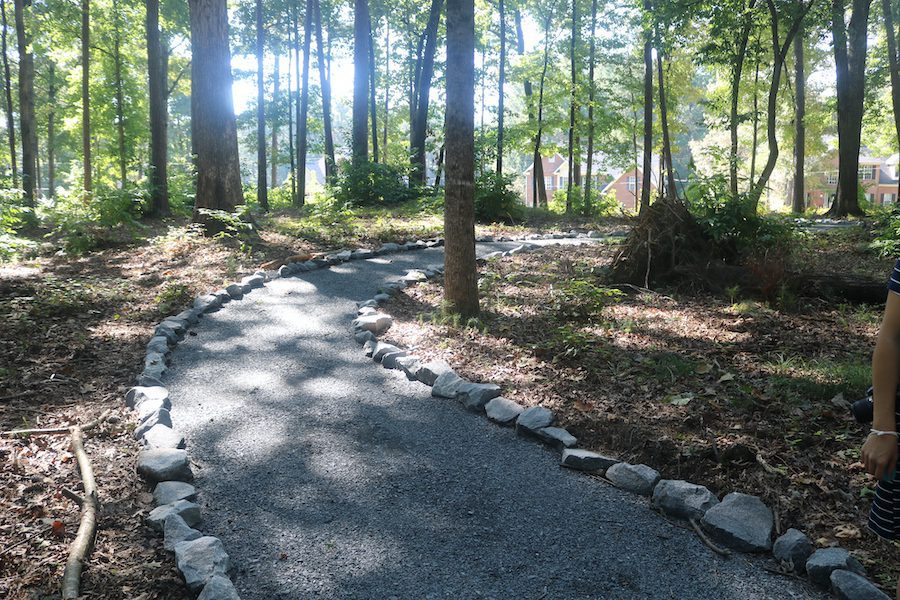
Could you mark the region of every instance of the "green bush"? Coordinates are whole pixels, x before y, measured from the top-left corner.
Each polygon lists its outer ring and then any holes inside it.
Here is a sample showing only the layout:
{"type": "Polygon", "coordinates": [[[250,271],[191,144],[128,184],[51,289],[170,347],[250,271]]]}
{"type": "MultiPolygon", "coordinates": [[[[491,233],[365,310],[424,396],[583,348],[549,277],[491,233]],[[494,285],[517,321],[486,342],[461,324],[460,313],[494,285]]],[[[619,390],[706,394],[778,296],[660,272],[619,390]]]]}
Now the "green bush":
{"type": "MultiPolygon", "coordinates": [[[[580,186],[572,186],[572,214],[596,218],[616,215],[621,212],[621,206],[613,193],[602,194],[600,190],[595,187],[591,189],[591,213],[585,216],[584,203],[584,189],[580,186]]],[[[560,189],[555,191],[549,203],[549,207],[554,213],[564,214],[566,205],[567,189],[560,189]]]]}
{"type": "Polygon", "coordinates": [[[368,162],[356,165],[348,161],[339,166],[336,180],[330,191],[333,197],[339,204],[355,206],[382,206],[402,203],[417,196],[415,188],[410,189],[405,182],[408,178],[408,173],[396,166],[368,162]]]}
{"type": "Polygon", "coordinates": [[[519,195],[512,187],[512,176],[500,175],[491,172],[484,173],[475,180],[475,217],[478,222],[487,223],[499,222],[512,223],[522,218],[524,211],[524,206],[519,195]]]}
{"type": "Polygon", "coordinates": [[[46,217],[52,226],[54,234],[59,236],[66,252],[81,253],[98,247],[101,241],[108,238],[111,231],[119,232],[123,226],[127,229],[133,229],[139,226],[137,220],[148,197],[145,187],[130,186],[123,189],[106,189],[96,190],[90,198],[85,198],[82,191],[78,190],[67,194],[57,196],[53,205],[46,210],[46,217]]]}
{"type": "Polygon", "coordinates": [[[588,281],[580,279],[574,279],[566,282],[552,293],[553,306],[562,320],[569,321],[588,321],[598,316],[606,305],[618,302],[624,295],[620,290],[613,288],[599,287],[588,281]]]}
{"type": "Polygon", "coordinates": [[[873,214],[875,239],[868,247],[879,256],[885,258],[900,256],[900,205],[894,204],[889,207],[884,207],[873,214]]]}
{"type": "Polygon", "coordinates": [[[30,208],[24,206],[22,202],[22,191],[17,189],[0,189],[0,260],[6,260],[12,258],[25,248],[34,245],[28,240],[19,237],[15,234],[20,228],[33,219],[33,214],[30,208]]]}

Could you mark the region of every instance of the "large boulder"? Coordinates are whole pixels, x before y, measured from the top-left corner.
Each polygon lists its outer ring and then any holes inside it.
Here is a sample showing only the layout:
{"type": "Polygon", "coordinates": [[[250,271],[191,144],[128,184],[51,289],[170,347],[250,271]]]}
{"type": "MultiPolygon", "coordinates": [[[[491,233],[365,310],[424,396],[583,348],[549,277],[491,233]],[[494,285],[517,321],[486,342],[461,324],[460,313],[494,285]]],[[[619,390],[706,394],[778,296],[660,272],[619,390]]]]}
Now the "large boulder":
{"type": "Polygon", "coordinates": [[[620,488],[633,493],[644,496],[650,496],[654,488],[660,479],[660,475],[657,471],[646,465],[642,464],[633,465],[628,463],[620,462],[609,467],[606,472],[606,477],[615,485],[620,488]]]}
{"type": "Polygon", "coordinates": [[[764,552],[770,550],[772,546],[771,539],[774,527],[774,517],[772,512],[758,497],[737,492],[729,493],[718,505],[709,508],[700,523],[713,539],[735,550],[746,552],[764,552]]]}
{"type": "Polygon", "coordinates": [[[681,480],[661,480],[654,488],[652,496],[652,505],[667,514],[685,519],[701,519],[708,509],[719,503],[715,495],[704,486],[681,480]]]}
{"type": "Polygon", "coordinates": [[[197,594],[211,578],[218,575],[225,576],[230,568],[230,559],[219,539],[211,536],[205,536],[193,540],[180,542],[174,546],[177,567],[182,574],[189,589],[197,594]]]}

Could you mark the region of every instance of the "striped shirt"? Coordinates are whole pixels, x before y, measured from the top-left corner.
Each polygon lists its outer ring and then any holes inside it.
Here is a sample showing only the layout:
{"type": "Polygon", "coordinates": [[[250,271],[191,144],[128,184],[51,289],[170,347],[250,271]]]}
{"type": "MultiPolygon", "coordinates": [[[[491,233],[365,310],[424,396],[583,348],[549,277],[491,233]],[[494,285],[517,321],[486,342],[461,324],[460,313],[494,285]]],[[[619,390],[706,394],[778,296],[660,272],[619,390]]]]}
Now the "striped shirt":
{"type": "Polygon", "coordinates": [[[895,264],[891,275],[888,282],[888,289],[892,292],[900,294],[900,259],[898,259],[895,264]]]}

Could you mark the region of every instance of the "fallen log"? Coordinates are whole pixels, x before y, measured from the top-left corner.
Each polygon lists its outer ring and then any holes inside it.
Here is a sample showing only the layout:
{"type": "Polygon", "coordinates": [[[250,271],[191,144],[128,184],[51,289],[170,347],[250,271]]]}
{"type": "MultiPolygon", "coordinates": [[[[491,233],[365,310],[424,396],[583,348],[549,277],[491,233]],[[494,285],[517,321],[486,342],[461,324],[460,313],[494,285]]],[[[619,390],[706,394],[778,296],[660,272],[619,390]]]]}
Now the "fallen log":
{"type": "Polygon", "coordinates": [[[81,505],[81,519],[78,531],[75,538],[70,546],[69,554],[63,576],[62,585],[62,598],[66,600],[78,598],[79,594],[81,575],[86,557],[93,545],[96,528],[98,505],[96,486],[93,470],[83,444],[83,431],[81,427],[75,425],[71,430],[71,437],[72,449],[76,457],[83,484],[84,492],[81,505]]]}

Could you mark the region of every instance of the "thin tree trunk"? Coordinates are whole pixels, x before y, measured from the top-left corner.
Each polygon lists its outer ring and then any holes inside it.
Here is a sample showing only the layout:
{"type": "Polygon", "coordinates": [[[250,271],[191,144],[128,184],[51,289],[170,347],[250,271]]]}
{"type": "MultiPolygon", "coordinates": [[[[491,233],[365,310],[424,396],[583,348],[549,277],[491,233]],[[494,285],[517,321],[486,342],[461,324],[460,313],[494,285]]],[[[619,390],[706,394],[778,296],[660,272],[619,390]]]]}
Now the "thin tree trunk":
{"type": "Polygon", "coordinates": [[[368,26],[369,46],[369,64],[370,84],[369,93],[370,113],[372,144],[372,162],[379,163],[378,131],[377,122],[377,103],[376,86],[377,82],[375,53],[376,51],[370,14],[368,26]]]}
{"type": "Polygon", "coordinates": [[[39,143],[38,146],[38,150],[35,155],[35,166],[36,188],[35,192],[37,198],[42,198],[42,175],[40,158],[39,143]]]}
{"type": "Polygon", "coordinates": [[[572,203],[573,185],[575,177],[576,162],[575,157],[575,144],[576,106],[576,87],[577,81],[575,57],[577,38],[576,32],[578,23],[577,0],[572,0],[572,24],[570,46],[570,65],[571,69],[570,92],[570,101],[568,143],[568,170],[565,211],[568,216],[572,210],[572,203]]]}
{"type": "Polygon", "coordinates": [[[369,21],[368,0],[354,0],[354,45],[353,54],[354,76],[352,112],[352,128],[351,149],[352,163],[357,167],[369,161],[368,150],[368,92],[369,76],[368,69],[369,65],[368,58],[369,53],[368,42],[368,25],[369,21]]]}
{"type": "Polygon", "coordinates": [[[2,52],[4,75],[5,106],[11,169],[12,175],[13,188],[18,188],[18,179],[17,154],[15,136],[15,128],[13,115],[14,109],[12,98],[12,88],[10,68],[7,47],[7,32],[8,26],[5,5],[6,0],[0,0],[0,17],[2,17],[2,36],[0,36],[0,40],[2,40],[2,52]]]}
{"type": "Polygon", "coordinates": [[[89,194],[92,189],[92,176],[90,122],[90,95],[89,91],[90,73],[90,0],[82,0],[81,9],[82,22],[81,27],[82,97],[82,141],[83,163],[83,190],[89,194]]]}
{"type": "Polygon", "coordinates": [[[729,120],[730,138],[729,161],[729,184],[732,198],[737,198],[738,194],[738,135],[739,117],[738,113],[740,94],[740,86],[747,45],[752,24],[752,12],[755,7],[756,0],[750,0],[743,18],[743,24],[739,36],[737,50],[734,56],[734,63],[732,71],[730,116],[729,120]]]}
{"type": "Polygon", "coordinates": [[[445,156],[445,151],[446,145],[444,141],[440,146],[437,158],[435,172],[435,177],[434,186],[436,189],[440,187],[440,184],[443,173],[443,169],[445,156]]]}
{"type": "Polygon", "coordinates": [[[255,5],[256,39],[257,79],[257,200],[262,211],[269,212],[268,196],[266,141],[265,104],[264,57],[264,37],[262,0],[256,0],[255,5]]]}
{"type": "Polygon", "coordinates": [[[55,118],[56,96],[55,65],[51,60],[49,67],[48,96],[47,144],[48,191],[48,198],[52,199],[55,195],[55,118]]]}
{"type": "Polygon", "coordinates": [[[760,50],[758,47],[756,56],[755,67],[753,98],[753,106],[752,127],[753,131],[751,153],[750,176],[750,186],[752,187],[755,181],[756,173],[756,166],[758,147],[759,113],[758,98],[759,67],[760,61],[759,55],[760,50]]]}
{"type": "Polygon", "coordinates": [[[593,174],[592,170],[595,128],[594,117],[595,86],[594,75],[596,22],[597,18],[597,0],[592,0],[591,9],[591,33],[589,51],[589,91],[588,114],[588,141],[586,163],[586,176],[584,184],[584,190],[583,211],[585,216],[590,216],[592,209],[592,180],[593,174]]]}
{"type": "Polygon", "coordinates": [[[543,176],[542,161],[541,151],[540,153],[543,119],[543,106],[544,90],[549,57],[550,16],[547,16],[545,23],[545,36],[543,65],[539,88],[538,100],[537,129],[534,144],[534,154],[533,159],[535,167],[534,169],[535,201],[539,206],[546,209],[548,205],[548,201],[546,187],[546,183],[543,176]],[[537,177],[537,173],[540,165],[541,176],[539,180],[537,177]]]}
{"type": "Polygon", "coordinates": [[[475,260],[474,202],[474,65],[475,34],[474,15],[474,0],[448,0],[447,33],[447,62],[446,85],[447,143],[444,229],[445,235],[445,300],[452,311],[466,317],[477,316],[479,311],[477,266],[475,260]]]}
{"type": "Polygon", "coordinates": [[[484,152],[486,132],[485,118],[486,110],[486,84],[487,76],[486,57],[487,49],[486,44],[481,49],[481,68],[479,74],[480,98],[480,112],[479,110],[480,121],[478,143],[476,147],[478,151],[478,174],[482,175],[484,171],[484,152]]]}
{"type": "Polygon", "coordinates": [[[390,68],[392,52],[390,42],[390,20],[386,15],[385,20],[385,29],[386,33],[385,46],[386,50],[385,57],[384,101],[383,132],[382,145],[381,150],[383,163],[387,165],[388,157],[388,132],[390,87],[390,68]]]}
{"type": "MultiPolygon", "coordinates": [[[[891,0],[882,0],[888,55],[888,61],[890,73],[891,89],[891,95],[895,127],[898,143],[900,145],[900,57],[898,57],[896,39],[893,11],[891,0]]],[[[900,190],[899,188],[894,201],[900,203],[900,190]]]]}
{"type": "Polygon", "coordinates": [[[805,208],[805,192],[804,188],[805,166],[805,92],[806,84],[804,58],[804,31],[802,25],[797,34],[794,44],[795,74],[795,149],[793,197],[792,207],[793,213],[802,213],[805,208]]]}
{"type": "Polygon", "coordinates": [[[34,101],[34,68],[30,30],[25,26],[24,15],[25,8],[31,6],[31,0],[16,0],[14,5],[19,59],[19,113],[22,143],[22,185],[24,192],[24,201],[26,206],[33,207],[35,196],[37,141],[37,134],[35,124],[34,101]]]}
{"type": "Polygon", "coordinates": [[[275,53],[273,71],[273,86],[272,115],[271,119],[272,123],[270,158],[271,163],[270,168],[270,177],[269,186],[274,189],[278,184],[278,137],[280,109],[279,105],[280,95],[280,49],[275,47],[275,53]]]}
{"type": "MultiPolygon", "coordinates": [[[[538,203],[538,186],[543,187],[544,182],[543,165],[542,160],[536,160],[532,166],[532,208],[536,207],[538,203]]],[[[523,84],[526,100],[528,115],[528,122],[530,127],[534,127],[535,119],[533,93],[533,86],[531,81],[526,79],[523,84]]],[[[520,8],[516,6],[514,14],[515,18],[517,41],[517,51],[520,56],[524,56],[525,52],[525,47],[520,8]]],[[[546,190],[542,193],[546,198],[546,190]]],[[[535,144],[539,146],[539,141],[535,144]]]]}
{"type": "Polygon", "coordinates": [[[657,66],[659,97],[660,104],[659,108],[661,127],[663,142],[663,154],[665,161],[666,178],[664,187],[665,189],[665,197],[669,200],[675,200],[677,197],[677,192],[674,175],[671,144],[668,123],[667,103],[666,99],[662,44],[659,44],[657,51],[657,66]]]}
{"type": "MultiPolygon", "coordinates": [[[[323,41],[321,9],[319,0],[315,0],[315,20],[317,61],[320,78],[320,84],[323,107],[323,119],[325,154],[325,173],[327,182],[333,181],[336,163],[332,128],[331,105],[331,92],[330,79],[323,41]]],[[[329,44],[331,34],[329,30],[329,44]]]]}
{"type": "MultiPolygon", "coordinates": [[[[644,103],[643,146],[643,167],[641,193],[640,212],[646,210],[650,204],[653,140],[653,86],[652,79],[653,69],[651,32],[648,25],[645,25],[644,39],[644,77],[643,81],[644,103]]],[[[652,8],[649,0],[644,0],[644,17],[649,19],[652,8]]]]}
{"type": "Polygon", "coordinates": [[[122,74],[121,39],[121,30],[118,0],[113,0],[114,22],[114,45],[113,49],[116,107],[117,133],[120,186],[123,190],[127,184],[127,159],[125,141],[125,116],[124,105],[125,101],[122,74]]]}
{"type": "MultiPolygon", "coordinates": [[[[294,119],[293,115],[294,97],[292,86],[293,82],[292,77],[294,56],[293,52],[296,42],[296,38],[292,36],[292,31],[296,36],[296,22],[297,18],[296,9],[292,8],[291,14],[292,26],[288,27],[288,79],[287,96],[288,104],[287,108],[289,125],[288,134],[288,138],[290,161],[291,197],[292,206],[297,206],[297,182],[296,159],[294,141],[294,119]]],[[[328,167],[328,162],[326,159],[326,171],[328,167]]]]}
{"type": "Polygon", "coordinates": [[[305,202],[305,180],[306,170],[305,159],[301,162],[299,154],[301,146],[301,95],[304,88],[302,81],[300,24],[298,10],[298,0],[293,0],[291,6],[293,17],[292,22],[294,37],[294,72],[297,85],[295,96],[295,136],[294,145],[297,153],[295,157],[296,163],[296,172],[297,194],[293,199],[295,207],[301,207],[305,202]]]}
{"type": "Polygon", "coordinates": [[[499,78],[498,87],[498,122],[497,145],[496,173],[498,176],[502,175],[503,165],[504,125],[504,114],[506,58],[506,28],[505,5],[504,0],[499,0],[500,34],[499,78]]]}
{"type": "Polygon", "coordinates": [[[168,95],[167,54],[163,52],[159,27],[159,0],[146,0],[146,28],[148,67],[149,112],[150,130],[150,160],[149,179],[151,200],[150,205],[150,213],[154,216],[162,216],[170,214],[167,180],[168,128],[167,99],[168,95]]]}
{"type": "Polygon", "coordinates": [[[302,92],[300,102],[300,115],[298,119],[298,165],[299,169],[298,176],[298,201],[300,205],[305,204],[306,188],[306,167],[308,140],[307,132],[309,97],[309,69],[311,42],[313,23],[314,0],[307,0],[306,13],[304,28],[303,63],[302,72],[302,92]]]}
{"type": "Polygon", "coordinates": [[[426,185],[426,151],[425,147],[428,119],[429,98],[434,68],[434,60],[437,43],[437,33],[444,0],[432,0],[427,27],[425,33],[425,40],[422,58],[422,67],[418,82],[416,93],[416,106],[415,117],[411,131],[411,140],[412,168],[411,181],[421,185],[426,185]]]}

